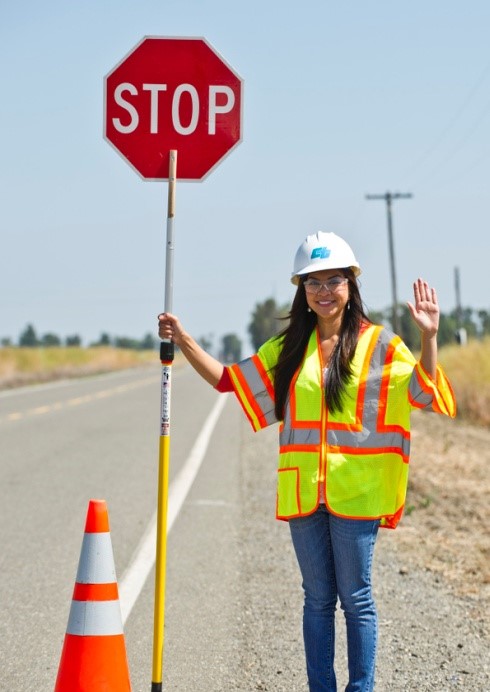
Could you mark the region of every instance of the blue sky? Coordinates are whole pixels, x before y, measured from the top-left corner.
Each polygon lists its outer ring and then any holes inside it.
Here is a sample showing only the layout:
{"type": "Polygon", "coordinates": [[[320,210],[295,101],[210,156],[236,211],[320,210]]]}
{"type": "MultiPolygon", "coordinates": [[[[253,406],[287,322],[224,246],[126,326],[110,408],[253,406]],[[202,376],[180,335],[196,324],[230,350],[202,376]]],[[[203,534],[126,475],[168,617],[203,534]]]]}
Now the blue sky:
{"type": "Polygon", "coordinates": [[[104,332],[139,337],[155,328],[157,312],[164,306],[167,184],[143,181],[103,138],[103,78],[145,36],[204,36],[244,79],[243,141],[203,183],[178,183],[175,225],[174,310],[192,334],[219,340],[224,333],[238,333],[248,350],[246,328],[255,305],[271,296],[281,303],[291,300],[294,291],[289,281],[295,250],[305,236],[318,230],[336,231],[350,242],[362,267],[361,290],[368,309],[383,309],[391,302],[385,203],[365,201],[366,193],[411,192],[414,198],[394,203],[394,231],[399,300],[410,299],[412,281],[420,274],[436,286],[442,308],[446,313],[455,307],[454,268],[459,267],[463,306],[490,309],[487,270],[489,252],[490,102],[490,4],[484,1],[342,2],[319,0],[231,3],[218,0],[60,1],[0,2],[0,72],[2,88],[0,115],[0,336],[16,338],[28,322],[40,333],[80,334],[86,344],[104,332]]]}

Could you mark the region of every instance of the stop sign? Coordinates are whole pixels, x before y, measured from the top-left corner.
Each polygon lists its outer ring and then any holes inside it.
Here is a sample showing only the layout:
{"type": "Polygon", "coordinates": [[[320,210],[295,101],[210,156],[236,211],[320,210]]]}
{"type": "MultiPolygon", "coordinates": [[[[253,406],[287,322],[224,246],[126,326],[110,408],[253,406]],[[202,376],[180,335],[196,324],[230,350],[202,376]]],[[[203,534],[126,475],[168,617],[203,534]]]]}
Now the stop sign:
{"type": "Polygon", "coordinates": [[[241,140],[242,80],[210,45],[202,38],[178,38],[144,37],[105,78],[105,97],[104,136],[143,178],[154,180],[169,180],[169,150],[178,150],[177,179],[202,180],[241,140]]]}

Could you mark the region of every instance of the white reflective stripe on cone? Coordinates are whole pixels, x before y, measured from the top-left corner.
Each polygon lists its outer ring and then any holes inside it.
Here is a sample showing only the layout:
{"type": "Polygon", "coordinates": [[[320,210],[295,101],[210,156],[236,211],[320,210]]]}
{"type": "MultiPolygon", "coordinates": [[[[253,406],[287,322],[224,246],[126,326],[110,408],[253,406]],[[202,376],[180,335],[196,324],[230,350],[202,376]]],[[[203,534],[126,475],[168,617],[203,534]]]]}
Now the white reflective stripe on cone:
{"type": "Polygon", "coordinates": [[[81,553],[76,579],[77,583],[90,584],[111,583],[116,581],[116,575],[110,533],[105,531],[104,533],[85,533],[83,539],[81,553]]]}
{"type": "Polygon", "coordinates": [[[120,605],[119,600],[107,601],[79,601],[73,600],[71,606],[66,633],[68,634],[84,636],[97,635],[116,635],[123,634],[123,629],[120,605]]]}

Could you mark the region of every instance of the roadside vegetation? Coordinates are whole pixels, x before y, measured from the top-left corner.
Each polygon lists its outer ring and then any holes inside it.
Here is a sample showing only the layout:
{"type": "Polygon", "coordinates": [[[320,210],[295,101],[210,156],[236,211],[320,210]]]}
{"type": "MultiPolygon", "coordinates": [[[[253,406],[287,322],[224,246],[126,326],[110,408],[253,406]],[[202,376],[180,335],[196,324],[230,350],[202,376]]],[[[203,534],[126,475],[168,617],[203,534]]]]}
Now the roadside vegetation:
{"type": "MultiPolygon", "coordinates": [[[[0,390],[31,383],[98,373],[150,364],[158,363],[158,338],[149,333],[140,339],[102,334],[96,342],[83,348],[80,336],[72,335],[62,339],[51,332],[38,337],[33,325],[27,325],[15,346],[9,338],[1,339],[0,358],[0,390]]],[[[442,314],[439,334],[440,360],[454,387],[458,408],[458,418],[490,428],[490,313],[482,310],[476,311],[466,308],[458,313],[442,314]]],[[[274,299],[270,298],[255,305],[247,328],[254,350],[258,349],[263,342],[284,328],[289,305],[277,305],[274,299]]],[[[236,362],[242,358],[242,343],[236,334],[226,334],[216,346],[210,337],[203,336],[199,340],[201,346],[224,362],[236,362]]],[[[410,320],[406,306],[399,305],[403,339],[415,354],[420,342],[416,328],[410,320]]],[[[373,322],[389,325],[390,309],[379,312],[369,312],[373,322]]]]}
{"type": "Polygon", "coordinates": [[[34,348],[26,347],[3,347],[0,351],[0,389],[7,389],[30,384],[45,382],[58,379],[91,375],[150,364],[159,362],[157,351],[123,349],[110,346],[92,347],[85,348],[76,346],[71,347],[51,346],[34,348]]]}
{"type": "Polygon", "coordinates": [[[480,340],[470,339],[464,347],[456,344],[443,346],[440,351],[440,363],[445,370],[452,383],[456,397],[458,410],[458,418],[490,428],[490,335],[480,340]]]}

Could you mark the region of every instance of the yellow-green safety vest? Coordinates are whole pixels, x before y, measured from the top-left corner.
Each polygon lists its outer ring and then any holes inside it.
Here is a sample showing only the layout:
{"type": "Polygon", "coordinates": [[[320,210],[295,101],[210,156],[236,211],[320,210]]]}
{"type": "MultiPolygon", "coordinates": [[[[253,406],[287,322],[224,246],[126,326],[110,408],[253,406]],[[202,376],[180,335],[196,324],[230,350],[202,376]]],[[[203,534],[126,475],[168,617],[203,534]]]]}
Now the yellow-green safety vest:
{"type": "MultiPolygon", "coordinates": [[[[454,418],[456,411],[456,403],[451,386],[441,367],[437,365],[437,377],[433,380],[399,337],[380,326],[369,325],[360,335],[352,363],[352,376],[343,392],[341,411],[329,412],[325,400],[323,382],[321,349],[318,329],[313,330],[302,362],[291,382],[284,415],[279,428],[279,458],[276,517],[285,520],[314,513],[323,497],[330,512],[346,518],[379,519],[382,527],[395,528],[402,514],[406,495],[410,446],[410,415],[412,409],[428,409],[454,418]]],[[[277,422],[274,410],[274,371],[282,346],[282,338],[274,337],[265,343],[255,355],[228,368],[235,392],[255,431],[277,422]]]]}

